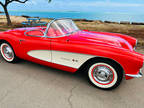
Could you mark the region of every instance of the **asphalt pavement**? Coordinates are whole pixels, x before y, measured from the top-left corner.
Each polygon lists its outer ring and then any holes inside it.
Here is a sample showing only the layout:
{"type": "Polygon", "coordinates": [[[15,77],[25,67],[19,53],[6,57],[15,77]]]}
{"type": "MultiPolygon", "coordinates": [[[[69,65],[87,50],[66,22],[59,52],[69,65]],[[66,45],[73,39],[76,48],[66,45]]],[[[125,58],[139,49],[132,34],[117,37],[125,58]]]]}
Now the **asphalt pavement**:
{"type": "Polygon", "coordinates": [[[71,73],[43,66],[37,64],[22,60],[22,61],[16,64],[13,64],[7,63],[0,57],[0,108],[144,108],[144,78],[141,78],[129,80],[123,80],[123,81],[120,86],[116,89],[111,91],[104,91],[91,86],[87,80],[87,77],[83,74],[82,73],[72,74],[71,73]]]}

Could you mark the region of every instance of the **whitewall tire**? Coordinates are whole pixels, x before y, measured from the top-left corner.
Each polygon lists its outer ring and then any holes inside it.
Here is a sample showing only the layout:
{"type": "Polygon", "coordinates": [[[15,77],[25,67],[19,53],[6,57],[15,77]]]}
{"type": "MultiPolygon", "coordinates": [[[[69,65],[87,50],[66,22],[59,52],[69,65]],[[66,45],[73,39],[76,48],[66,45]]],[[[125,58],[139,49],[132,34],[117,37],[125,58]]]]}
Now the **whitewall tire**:
{"type": "Polygon", "coordinates": [[[1,44],[0,47],[1,54],[4,60],[10,63],[15,62],[17,61],[17,57],[16,57],[13,49],[10,44],[9,44],[5,42],[1,44]]]}
{"type": "Polygon", "coordinates": [[[113,89],[119,86],[122,80],[123,74],[116,66],[109,63],[103,62],[96,62],[98,63],[94,63],[89,66],[88,73],[88,77],[90,81],[95,87],[106,90],[113,89]]]}

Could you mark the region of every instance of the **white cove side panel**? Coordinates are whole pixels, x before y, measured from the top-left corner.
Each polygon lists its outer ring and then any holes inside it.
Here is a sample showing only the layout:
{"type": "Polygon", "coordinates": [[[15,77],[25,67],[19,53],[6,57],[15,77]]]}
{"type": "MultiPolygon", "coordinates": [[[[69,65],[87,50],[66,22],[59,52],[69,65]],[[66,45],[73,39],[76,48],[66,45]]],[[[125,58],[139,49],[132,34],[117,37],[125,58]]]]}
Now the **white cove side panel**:
{"type": "Polygon", "coordinates": [[[70,67],[78,69],[81,65],[89,59],[94,57],[96,56],[88,55],[84,54],[74,53],[59,51],[55,51],[41,50],[33,50],[29,52],[28,51],[28,55],[35,58],[45,61],[54,63],[70,67]]]}
{"type": "Polygon", "coordinates": [[[95,56],[83,54],[75,53],[66,52],[58,51],[52,51],[52,62],[58,64],[59,64],[70,67],[78,69],[81,65],[89,59],[95,57],[95,56]]]}
{"type": "Polygon", "coordinates": [[[51,51],[47,50],[31,50],[33,51],[29,51],[28,54],[30,56],[44,61],[51,62],[51,51]]]}

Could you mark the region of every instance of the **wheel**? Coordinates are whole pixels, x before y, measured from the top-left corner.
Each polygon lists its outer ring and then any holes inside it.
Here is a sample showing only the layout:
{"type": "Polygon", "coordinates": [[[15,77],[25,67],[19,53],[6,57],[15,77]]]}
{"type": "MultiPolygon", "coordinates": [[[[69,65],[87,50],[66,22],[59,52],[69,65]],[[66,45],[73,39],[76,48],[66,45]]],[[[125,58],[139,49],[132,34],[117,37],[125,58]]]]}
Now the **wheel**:
{"type": "Polygon", "coordinates": [[[115,88],[119,86],[122,80],[123,76],[123,71],[119,68],[118,67],[116,64],[112,64],[111,62],[102,62],[104,61],[100,62],[102,61],[98,62],[96,64],[96,62],[91,64],[89,67],[88,72],[88,77],[90,81],[95,87],[105,90],[110,90],[115,88]]]}
{"type": "Polygon", "coordinates": [[[0,47],[1,51],[1,54],[4,60],[10,63],[13,63],[17,61],[18,59],[15,54],[13,49],[10,44],[9,44],[5,42],[6,43],[2,43],[0,47]]]}

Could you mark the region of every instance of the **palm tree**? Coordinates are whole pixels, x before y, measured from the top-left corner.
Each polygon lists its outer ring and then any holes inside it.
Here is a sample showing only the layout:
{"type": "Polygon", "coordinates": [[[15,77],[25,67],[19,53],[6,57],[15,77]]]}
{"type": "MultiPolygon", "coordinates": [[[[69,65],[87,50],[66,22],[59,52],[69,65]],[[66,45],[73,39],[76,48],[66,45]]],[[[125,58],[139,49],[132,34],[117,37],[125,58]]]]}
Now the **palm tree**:
{"type": "MultiPolygon", "coordinates": [[[[0,4],[3,8],[7,19],[7,23],[8,27],[10,25],[12,25],[10,17],[8,11],[7,7],[10,3],[15,2],[22,3],[26,3],[27,1],[31,1],[29,0],[5,0],[4,4],[1,0],[0,3],[0,4]]],[[[48,2],[51,2],[53,0],[48,0],[48,2]]]]}

